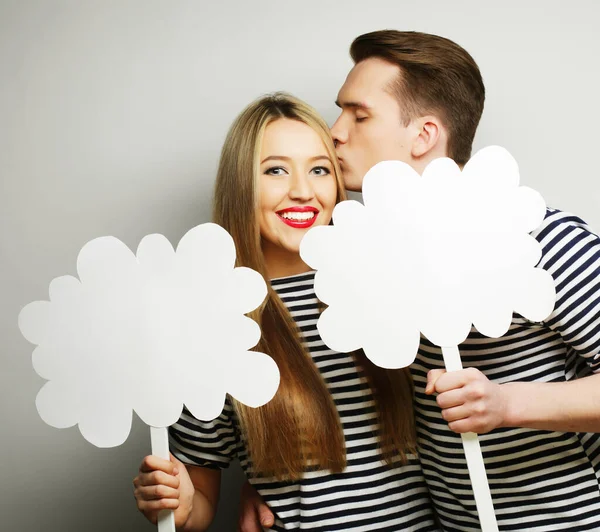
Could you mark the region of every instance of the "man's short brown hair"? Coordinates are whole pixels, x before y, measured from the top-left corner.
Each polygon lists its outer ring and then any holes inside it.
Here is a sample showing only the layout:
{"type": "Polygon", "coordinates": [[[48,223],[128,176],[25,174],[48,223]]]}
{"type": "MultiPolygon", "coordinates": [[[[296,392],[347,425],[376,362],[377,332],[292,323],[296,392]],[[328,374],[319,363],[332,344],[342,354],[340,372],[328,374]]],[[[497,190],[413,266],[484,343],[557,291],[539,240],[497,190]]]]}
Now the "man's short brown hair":
{"type": "Polygon", "coordinates": [[[479,68],[469,53],[451,40],[439,36],[417,32],[404,32],[393,30],[382,30],[361,35],[354,40],[350,48],[351,57],[356,64],[374,56],[401,67],[401,74],[390,88],[400,101],[403,124],[408,125],[412,119],[433,113],[441,119],[448,131],[448,155],[461,165],[466,163],[471,155],[472,144],[484,107],[485,89],[479,68]]]}

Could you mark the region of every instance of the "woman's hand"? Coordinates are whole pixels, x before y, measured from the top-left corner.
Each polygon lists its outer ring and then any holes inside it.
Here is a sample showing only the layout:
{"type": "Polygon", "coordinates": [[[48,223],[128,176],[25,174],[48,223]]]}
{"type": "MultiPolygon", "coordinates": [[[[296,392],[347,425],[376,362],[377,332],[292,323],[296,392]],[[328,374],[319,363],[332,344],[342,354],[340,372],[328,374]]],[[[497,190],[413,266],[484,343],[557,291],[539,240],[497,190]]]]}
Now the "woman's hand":
{"type": "Polygon", "coordinates": [[[247,480],[242,488],[240,502],[240,511],[238,528],[238,532],[262,532],[263,528],[270,528],[274,523],[274,515],[253,486],[247,480]]]}
{"type": "Polygon", "coordinates": [[[158,515],[161,510],[174,510],[175,526],[179,528],[183,527],[191,516],[195,489],[188,472],[184,464],[171,455],[171,462],[152,455],[144,457],[138,473],[133,482],[135,488],[134,493],[138,508],[151,523],[157,524],[158,515]]]}

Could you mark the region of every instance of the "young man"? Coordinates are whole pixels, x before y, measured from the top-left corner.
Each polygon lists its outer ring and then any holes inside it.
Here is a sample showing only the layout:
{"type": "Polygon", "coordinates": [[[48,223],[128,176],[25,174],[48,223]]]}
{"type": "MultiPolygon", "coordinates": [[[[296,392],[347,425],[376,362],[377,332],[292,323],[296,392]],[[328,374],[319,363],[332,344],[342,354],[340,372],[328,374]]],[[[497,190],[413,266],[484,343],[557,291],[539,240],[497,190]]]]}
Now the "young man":
{"type": "MultiPolygon", "coordinates": [[[[432,499],[444,531],[480,530],[459,433],[478,432],[480,439],[500,530],[600,530],[600,299],[600,238],[575,216],[550,209],[543,224],[533,234],[544,250],[539,265],[553,276],[558,294],[554,313],[543,323],[532,323],[515,314],[506,336],[490,340],[474,330],[460,347],[465,370],[445,374],[441,351],[424,339],[413,369],[419,454],[432,499]]],[[[360,191],[365,172],[380,160],[404,160],[420,172],[435,158],[448,155],[461,165],[467,162],[484,103],[484,87],[477,64],[464,49],[442,37],[412,32],[382,31],[359,36],[349,50],[355,64],[338,94],[341,114],[332,129],[347,188],[360,191]]],[[[242,514],[242,522],[257,521],[251,498],[242,514]]],[[[261,516],[269,509],[258,507],[261,516]]]]}

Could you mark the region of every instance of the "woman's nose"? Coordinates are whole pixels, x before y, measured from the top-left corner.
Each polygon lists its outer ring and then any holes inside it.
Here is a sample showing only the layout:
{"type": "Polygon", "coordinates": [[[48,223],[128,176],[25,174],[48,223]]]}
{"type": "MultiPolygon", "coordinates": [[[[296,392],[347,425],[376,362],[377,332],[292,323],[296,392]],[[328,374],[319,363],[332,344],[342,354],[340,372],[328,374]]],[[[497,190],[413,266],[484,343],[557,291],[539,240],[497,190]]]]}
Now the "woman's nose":
{"type": "Polygon", "coordinates": [[[308,201],[314,198],[314,191],[308,176],[302,175],[292,176],[292,178],[289,193],[289,197],[297,201],[308,201]]]}

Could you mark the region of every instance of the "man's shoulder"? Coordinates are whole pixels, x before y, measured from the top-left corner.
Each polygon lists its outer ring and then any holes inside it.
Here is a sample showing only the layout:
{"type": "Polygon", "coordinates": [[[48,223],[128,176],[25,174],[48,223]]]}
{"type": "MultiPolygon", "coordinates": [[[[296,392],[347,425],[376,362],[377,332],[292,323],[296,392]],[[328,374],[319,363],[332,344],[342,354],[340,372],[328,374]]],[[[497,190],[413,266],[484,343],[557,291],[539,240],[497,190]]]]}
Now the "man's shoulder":
{"type": "Polygon", "coordinates": [[[542,253],[538,266],[548,270],[554,276],[574,267],[583,268],[593,262],[597,264],[600,259],[600,237],[579,217],[571,213],[557,209],[549,208],[541,225],[530,234],[541,244],[542,253]]]}
{"type": "Polygon", "coordinates": [[[549,241],[557,238],[561,240],[570,235],[574,237],[583,233],[595,234],[583,219],[572,213],[553,208],[547,208],[545,218],[538,228],[530,234],[539,241],[543,245],[549,241]]]}

